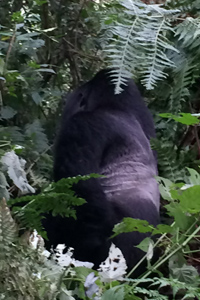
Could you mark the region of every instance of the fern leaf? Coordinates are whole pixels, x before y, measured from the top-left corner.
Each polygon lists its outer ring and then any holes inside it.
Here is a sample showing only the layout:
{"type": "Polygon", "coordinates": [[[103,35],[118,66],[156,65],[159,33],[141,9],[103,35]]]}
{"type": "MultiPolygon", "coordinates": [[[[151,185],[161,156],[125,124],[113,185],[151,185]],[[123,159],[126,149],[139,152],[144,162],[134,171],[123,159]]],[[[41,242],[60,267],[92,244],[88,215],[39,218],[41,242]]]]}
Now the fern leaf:
{"type": "Polygon", "coordinates": [[[43,128],[42,127],[39,120],[35,120],[33,123],[26,125],[25,130],[25,134],[30,141],[32,142],[32,146],[40,153],[47,149],[48,147],[48,140],[43,128]]]}
{"type": "Polygon", "coordinates": [[[23,144],[24,140],[24,137],[22,133],[20,128],[16,126],[10,126],[8,127],[1,127],[0,130],[0,138],[1,140],[5,140],[5,138],[9,140],[14,144],[23,144]]]}
{"type": "Polygon", "coordinates": [[[166,7],[168,7],[172,9],[174,8],[178,8],[180,10],[180,14],[188,13],[192,11],[195,7],[195,9],[200,8],[199,4],[199,0],[194,1],[188,0],[170,0],[166,1],[166,7]]]}
{"type": "Polygon", "coordinates": [[[183,46],[188,48],[193,49],[195,48],[195,51],[200,52],[198,51],[200,44],[200,18],[197,18],[195,19],[191,17],[188,17],[181,23],[176,27],[176,31],[175,36],[178,36],[180,41],[182,42],[183,46]]]}
{"type": "Polygon", "coordinates": [[[11,215],[10,211],[8,207],[5,199],[3,198],[0,202],[0,239],[1,251],[0,251],[2,254],[2,248],[7,248],[8,245],[13,243],[17,235],[17,232],[16,225],[11,215]]]}
{"type": "Polygon", "coordinates": [[[115,70],[111,72],[112,83],[113,81],[116,85],[116,93],[120,93],[122,89],[122,85],[126,84],[126,80],[131,77],[132,73],[135,77],[139,72],[142,76],[142,82],[148,90],[153,89],[157,82],[167,76],[164,68],[174,68],[174,63],[166,56],[166,50],[177,51],[170,43],[166,36],[166,32],[173,30],[169,21],[173,14],[179,12],[176,10],[167,10],[158,5],[147,5],[139,1],[131,0],[124,0],[120,3],[123,7],[125,15],[123,20],[110,28],[113,35],[110,39],[110,43],[106,46],[105,50],[107,57],[111,62],[112,66],[115,70]],[[127,21],[124,25],[124,19],[127,21]]]}
{"type": "Polygon", "coordinates": [[[151,145],[153,149],[155,149],[158,155],[159,172],[161,176],[165,177],[173,181],[173,182],[182,181],[186,178],[186,174],[185,169],[183,169],[182,161],[178,161],[177,158],[177,149],[173,146],[172,142],[161,140],[163,141],[155,140],[157,139],[152,139],[151,141],[151,145]]]}

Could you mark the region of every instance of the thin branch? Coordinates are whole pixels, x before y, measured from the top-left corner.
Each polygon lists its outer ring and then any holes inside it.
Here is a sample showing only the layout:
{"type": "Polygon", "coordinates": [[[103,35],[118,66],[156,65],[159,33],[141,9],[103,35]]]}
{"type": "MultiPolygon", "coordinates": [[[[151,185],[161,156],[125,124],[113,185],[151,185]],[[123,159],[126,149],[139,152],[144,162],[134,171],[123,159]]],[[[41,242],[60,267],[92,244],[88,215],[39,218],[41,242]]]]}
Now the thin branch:
{"type": "Polygon", "coordinates": [[[16,26],[15,29],[13,33],[12,37],[10,41],[8,50],[6,56],[4,68],[4,73],[7,68],[8,61],[10,56],[11,51],[15,40],[16,34],[16,26]]]}

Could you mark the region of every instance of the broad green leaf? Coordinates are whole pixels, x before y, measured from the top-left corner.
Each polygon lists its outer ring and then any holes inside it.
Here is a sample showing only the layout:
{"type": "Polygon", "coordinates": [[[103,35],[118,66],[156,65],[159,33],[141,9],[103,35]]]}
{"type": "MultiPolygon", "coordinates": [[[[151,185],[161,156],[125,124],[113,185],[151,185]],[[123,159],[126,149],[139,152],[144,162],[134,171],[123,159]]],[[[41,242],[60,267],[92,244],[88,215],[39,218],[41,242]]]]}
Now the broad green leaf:
{"type": "Polygon", "coordinates": [[[32,98],[37,105],[39,105],[42,101],[43,99],[38,92],[35,91],[31,93],[32,98]]]}
{"type": "Polygon", "coordinates": [[[105,292],[104,293],[102,296],[101,300],[123,300],[124,298],[124,288],[122,287],[117,287],[117,290],[116,287],[112,288],[111,288],[105,292]]]}
{"type": "Polygon", "coordinates": [[[37,71],[44,72],[46,72],[56,74],[54,70],[53,69],[45,68],[39,68],[41,69],[37,69],[37,71]]]}
{"type": "Polygon", "coordinates": [[[169,118],[175,120],[175,121],[186,125],[190,125],[199,124],[200,120],[196,117],[189,113],[180,113],[179,116],[174,115],[170,113],[162,113],[164,114],[160,114],[158,115],[164,118],[169,118]]]}
{"type": "Polygon", "coordinates": [[[187,168],[188,172],[190,173],[189,180],[191,184],[196,185],[200,185],[200,175],[196,170],[189,168],[187,168]]]}
{"type": "Polygon", "coordinates": [[[169,215],[173,217],[175,221],[176,226],[180,228],[182,230],[187,230],[188,226],[189,226],[190,220],[189,216],[184,212],[183,212],[182,208],[181,208],[179,203],[175,202],[171,202],[170,204],[164,206],[167,210],[169,215]]]}
{"type": "Polygon", "coordinates": [[[19,41],[24,41],[29,40],[33,37],[35,37],[41,34],[37,32],[32,32],[23,34],[17,36],[16,39],[19,41]]]}
{"type": "Polygon", "coordinates": [[[20,24],[16,24],[16,30],[17,30],[23,27],[24,25],[24,23],[18,23],[20,24]]]}
{"type": "Polygon", "coordinates": [[[194,284],[198,276],[198,272],[197,272],[196,268],[191,265],[187,265],[185,264],[181,267],[176,267],[170,270],[173,277],[186,284],[194,284]]]}
{"type": "MultiPolygon", "coordinates": [[[[19,23],[22,23],[24,21],[24,17],[22,16],[21,11],[17,11],[11,14],[13,15],[11,17],[12,21],[19,23]]],[[[16,28],[18,25],[17,23],[16,28]]]]}
{"type": "Polygon", "coordinates": [[[196,185],[185,190],[181,191],[181,194],[177,193],[177,199],[180,200],[180,205],[182,209],[186,212],[193,213],[199,213],[200,211],[200,185],[196,185]]]}
{"type": "MultiPolygon", "coordinates": [[[[1,36],[9,37],[13,36],[13,32],[11,31],[7,32],[1,32],[1,34],[0,32],[1,36]]],[[[3,40],[2,37],[1,40],[3,40]]]]}
{"type": "Polygon", "coordinates": [[[53,30],[57,29],[57,27],[53,27],[51,28],[50,28],[42,30],[42,32],[46,32],[55,31],[53,30]]]}
{"type": "Polygon", "coordinates": [[[140,244],[136,246],[138,248],[145,252],[147,252],[149,248],[150,243],[154,243],[153,242],[149,237],[146,237],[143,241],[142,239],[142,243],[141,241],[140,244]]]}
{"type": "Polygon", "coordinates": [[[35,0],[36,4],[39,6],[43,5],[43,4],[47,3],[47,0],[35,0]]]}
{"type": "Polygon", "coordinates": [[[115,225],[113,230],[115,234],[112,236],[115,236],[121,233],[129,232],[138,231],[142,233],[152,232],[153,228],[153,226],[149,225],[149,223],[145,220],[136,219],[130,218],[124,218],[122,222],[118,224],[115,225]]]}
{"type": "Polygon", "coordinates": [[[152,235],[162,234],[167,233],[172,233],[173,229],[171,226],[164,224],[158,224],[160,225],[156,225],[158,226],[153,230],[152,235]]]}
{"type": "Polygon", "coordinates": [[[13,116],[18,112],[16,111],[11,107],[7,106],[5,106],[1,108],[0,113],[0,118],[8,120],[6,119],[10,119],[14,117],[13,116]]]}
{"type": "Polygon", "coordinates": [[[4,73],[4,69],[5,63],[3,59],[1,57],[0,59],[0,74],[2,75],[4,73]]]}
{"type": "Polygon", "coordinates": [[[34,69],[39,69],[41,65],[36,63],[35,61],[30,61],[29,63],[28,61],[28,66],[29,66],[34,69]]]}
{"type": "Polygon", "coordinates": [[[162,197],[164,199],[169,201],[172,200],[171,191],[172,186],[174,185],[172,181],[166,178],[160,177],[161,176],[156,176],[156,179],[159,184],[159,190],[162,197]]]}

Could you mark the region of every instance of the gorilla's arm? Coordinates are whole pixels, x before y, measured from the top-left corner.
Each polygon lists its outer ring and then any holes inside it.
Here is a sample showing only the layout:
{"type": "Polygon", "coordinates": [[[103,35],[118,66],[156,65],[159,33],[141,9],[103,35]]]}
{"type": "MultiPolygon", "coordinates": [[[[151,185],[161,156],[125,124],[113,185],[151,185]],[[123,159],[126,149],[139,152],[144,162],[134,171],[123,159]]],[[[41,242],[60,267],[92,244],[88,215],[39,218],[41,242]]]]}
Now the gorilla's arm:
{"type": "MultiPolygon", "coordinates": [[[[92,112],[94,113],[81,112],[72,117],[70,121],[63,119],[63,122],[60,133],[57,140],[55,153],[54,178],[56,182],[62,178],[71,177],[79,175],[87,175],[93,173],[99,173],[100,169],[99,167],[101,163],[102,157],[107,140],[111,139],[112,133],[109,132],[109,137],[106,131],[105,121],[101,120],[101,114],[92,112]]],[[[91,210],[93,206],[97,212],[96,216],[98,219],[98,214],[109,214],[108,202],[106,199],[105,195],[98,178],[92,178],[85,181],[81,181],[75,186],[75,190],[78,196],[82,197],[87,200],[87,202],[91,204],[91,210]]]]}
{"type": "MultiPolygon", "coordinates": [[[[98,173],[103,151],[108,140],[112,138],[110,133],[106,132],[105,122],[101,118],[101,114],[81,112],[70,118],[70,121],[63,119],[63,123],[55,146],[55,154],[54,177],[56,181],[60,180],[62,178],[76,176],[77,174],[84,175],[92,173],[98,173]]],[[[70,224],[71,228],[69,230],[75,231],[72,234],[76,235],[76,239],[83,247],[77,246],[79,252],[76,251],[76,244],[68,245],[75,247],[75,257],[82,259],[82,253],[84,258],[85,258],[87,251],[88,253],[88,259],[95,262],[95,257],[102,257],[102,261],[106,257],[105,253],[108,253],[109,243],[108,238],[111,234],[112,230],[111,225],[109,225],[109,219],[111,215],[110,205],[99,182],[99,178],[92,178],[85,181],[80,181],[74,188],[77,195],[85,199],[87,203],[77,209],[77,220],[74,226],[70,224]]],[[[100,263],[99,260],[96,264],[100,263]]]]}
{"type": "Polygon", "coordinates": [[[98,173],[103,150],[106,144],[107,134],[104,129],[104,121],[100,120],[102,118],[97,114],[93,113],[81,112],[72,117],[69,121],[63,119],[63,123],[61,126],[61,130],[57,139],[57,142],[55,146],[55,155],[54,178],[57,181],[63,178],[75,176],[78,174],[83,175],[94,173],[98,173]]]}

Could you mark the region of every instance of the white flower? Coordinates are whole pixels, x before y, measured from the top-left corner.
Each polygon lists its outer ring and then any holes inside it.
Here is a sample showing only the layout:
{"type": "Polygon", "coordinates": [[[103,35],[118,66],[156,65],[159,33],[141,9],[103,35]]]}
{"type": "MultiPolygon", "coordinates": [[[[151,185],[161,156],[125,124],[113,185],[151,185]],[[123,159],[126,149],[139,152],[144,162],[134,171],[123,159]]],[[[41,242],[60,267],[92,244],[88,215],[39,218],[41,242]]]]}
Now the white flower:
{"type": "Polygon", "coordinates": [[[52,259],[56,261],[61,267],[68,267],[72,262],[73,248],[69,248],[67,252],[64,254],[63,255],[63,250],[67,247],[63,244],[59,244],[54,251],[53,256],[52,254],[52,259]]]}
{"type": "Polygon", "coordinates": [[[149,262],[152,258],[154,253],[154,245],[153,241],[150,240],[148,249],[147,254],[147,259],[149,262]]]}
{"type": "Polygon", "coordinates": [[[72,266],[78,267],[83,266],[88,268],[92,268],[94,264],[90,262],[84,262],[76,260],[73,257],[72,259],[73,253],[74,248],[69,248],[67,252],[64,255],[63,252],[66,248],[65,244],[59,244],[54,251],[53,256],[52,254],[52,259],[58,263],[61,267],[67,267],[70,265],[74,265],[72,266]]]}
{"type": "Polygon", "coordinates": [[[43,254],[41,255],[47,258],[49,258],[51,254],[48,250],[45,249],[41,254],[43,254]]]}
{"type": "Polygon", "coordinates": [[[109,255],[107,259],[103,262],[100,265],[99,272],[102,282],[111,282],[117,280],[123,280],[123,276],[127,273],[126,272],[127,267],[125,259],[120,249],[118,248],[113,244],[112,243],[109,251],[109,255]]]}
{"type": "Polygon", "coordinates": [[[7,152],[2,156],[1,161],[5,170],[7,171],[8,175],[10,178],[14,183],[22,192],[23,193],[29,193],[27,192],[35,193],[35,189],[30,185],[29,184],[26,177],[25,168],[26,161],[23,159],[18,157],[13,150],[9,152],[7,152]]]}
{"type": "Polygon", "coordinates": [[[37,231],[34,229],[32,233],[29,237],[29,244],[31,247],[31,248],[36,250],[37,249],[43,249],[44,247],[44,242],[43,238],[39,235],[37,231]]]}
{"type": "Polygon", "coordinates": [[[39,273],[33,273],[33,276],[38,277],[36,278],[41,279],[42,278],[41,273],[42,272],[37,272],[39,273]]]}
{"type": "Polygon", "coordinates": [[[73,259],[72,262],[72,264],[76,267],[82,267],[91,268],[95,265],[93,263],[89,262],[84,262],[73,259]]]}
{"type": "Polygon", "coordinates": [[[187,184],[183,185],[180,189],[181,190],[185,190],[194,186],[194,184],[187,184]]]}
{"type": "Polygon", "coordinates": [[[95,282],[98,278],[97,276],[96,278],[94,272],[93,272],[89,274],[86,278],[84,286],[86,289],[86,296],[91,299],[93,299],[93,296],[97,295],[98,291],[99,293],[99,288],[96,284],[95,282]]]}

